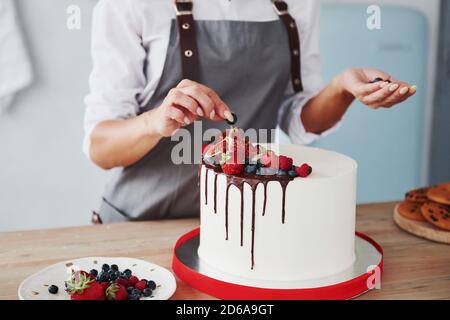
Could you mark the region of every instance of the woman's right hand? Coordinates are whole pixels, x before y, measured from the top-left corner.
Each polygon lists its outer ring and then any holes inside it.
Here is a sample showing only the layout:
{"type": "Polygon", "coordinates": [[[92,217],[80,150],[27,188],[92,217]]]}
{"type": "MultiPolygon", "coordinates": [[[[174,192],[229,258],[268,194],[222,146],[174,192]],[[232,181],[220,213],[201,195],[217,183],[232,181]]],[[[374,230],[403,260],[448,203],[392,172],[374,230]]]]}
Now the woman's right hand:
{"type": "Polygon", "coordinates": [[[226,119],[233,122],[233,117],[229,108],[212,89],[193,81],[185,79],[180,82],[176,88],[171,89],[161,105],[153,110],[148,111],[148,121],[147,125],[149,130],[158,134],[164,137],[172,136],[179,128],[190,124],[195,121],[200,117],[204,117],[216,121],[222,121],[226,119]]]}

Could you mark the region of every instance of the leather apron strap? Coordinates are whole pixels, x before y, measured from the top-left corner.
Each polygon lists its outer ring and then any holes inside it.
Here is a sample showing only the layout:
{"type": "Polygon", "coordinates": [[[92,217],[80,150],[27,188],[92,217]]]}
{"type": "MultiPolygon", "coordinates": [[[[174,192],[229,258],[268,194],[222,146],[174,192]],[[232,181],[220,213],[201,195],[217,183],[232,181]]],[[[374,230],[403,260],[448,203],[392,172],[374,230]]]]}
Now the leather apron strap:
{"type": "MultiPolygon", "coordinates": [[[[180,38],[181,57],[183,77],[191,80],[198,81],[198,55],[196,39],[195,26],[193,14],[193,4],[192,0],[175,0],[175,6],[177,18],[177,22],[180,38]]],[[[303,91],[303,85],[301,76],[300,41],[297,26],[295,21],[288,11],[288,7],[287,3],[281,0],[271,0],[276,12],[285,25],[288,35],[291,54],[291,79],[294,92],[299,92],[303,91]]]]}
{"type": "Polygon", "coordinates": [[[198,54],[196,36],[194,18],[192,13],[193,11],[193,2],[190,0],[175,0],[175,6],[177,19],[177,23],[180,37],[180,42],[182,69],[183,78],[189,79],[194,81],[198,81],[198,54]]]}
{"type": "Polygon", "coordinates": [[[299,34],[295,20],[288,12],[288,6],[286,2],[281,0],[272,0],[273,5],[276,12],[285,25],[288,34],[291,53],[291,79],[293,87],[295,92],[299,92],[303,91],[303,86],[301,74],[301,61],[300,57],[301,53],[300,48],[300,41],[299,34]]]}

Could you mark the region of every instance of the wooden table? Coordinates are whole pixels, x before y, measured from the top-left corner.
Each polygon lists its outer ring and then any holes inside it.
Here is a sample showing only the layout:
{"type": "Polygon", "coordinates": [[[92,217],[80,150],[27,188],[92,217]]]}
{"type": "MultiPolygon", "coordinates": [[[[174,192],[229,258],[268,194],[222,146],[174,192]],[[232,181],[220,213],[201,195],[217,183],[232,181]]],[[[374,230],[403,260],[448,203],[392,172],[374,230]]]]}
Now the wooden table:
{"type": "MultiPolygon", "coordinates": [[[[125,223],[115,225],[93,226],[6,233],[0,234],[0,299],[17,299],[17,288],[23,279],[50,264],[79,257],[92,256],[129,256],[151,261],[170,269],[172,249],[178,237],[198,226],[198,219],[187,220],[125,223]]],[[[381,290],[376,290],[363,295],[358,299],[450,299],[450,246],[436,243],[417,238],[402,231],[395,226],[392,219],[392,214],[395,203],[360,205],[357,210],[357,229],[373,238],[383,246],[385,254],[384,273],[381,290]]],[[[178,287],[173,299],[211,299],[211,297],[192,289],[177,279],[178,287]]]]}

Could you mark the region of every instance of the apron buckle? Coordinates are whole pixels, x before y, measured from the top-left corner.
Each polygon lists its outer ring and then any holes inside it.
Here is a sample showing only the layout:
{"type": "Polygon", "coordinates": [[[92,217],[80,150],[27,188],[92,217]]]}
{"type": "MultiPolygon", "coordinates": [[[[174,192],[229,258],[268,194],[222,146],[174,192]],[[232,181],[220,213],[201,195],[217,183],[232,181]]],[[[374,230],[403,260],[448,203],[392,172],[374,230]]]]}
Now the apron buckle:
{"type": "Polygon", "coordinates": [[[287,3],[281,0],[272,0],[272,2],[274,9],[279,16],[286,15],[290,12],[288,12],[288,8],[287,3]]]}
{"type": "Polygon", "coordinates": [[[177,16],[186,15],[192,15],[193,11],[193,4],[192,0],[175,0],[174,3],[174,5],[176,13],[177,16]]]}

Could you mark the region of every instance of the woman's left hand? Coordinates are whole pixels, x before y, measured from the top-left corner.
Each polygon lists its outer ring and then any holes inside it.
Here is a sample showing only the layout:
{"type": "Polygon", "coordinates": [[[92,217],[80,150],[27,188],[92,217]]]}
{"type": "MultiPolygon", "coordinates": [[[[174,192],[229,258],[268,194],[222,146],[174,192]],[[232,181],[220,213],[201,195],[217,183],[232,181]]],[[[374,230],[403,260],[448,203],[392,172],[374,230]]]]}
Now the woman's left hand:
{"type": "Polygon", "coordinates": [[[417,88],[405,82],[394,79],[388,74],[379,70],[368,68],[353,68],[345,71],[334,79],[335,85],[341,87],[345,92],[369,107],[373,109],[384,108],[389,108],[404,101],[416,93],[417,88]],[[372,83],[371,82],[373,81],[378,78],[384,80],[372,83]]]}

